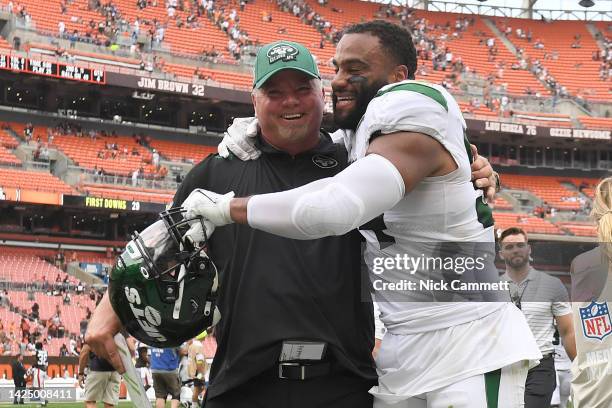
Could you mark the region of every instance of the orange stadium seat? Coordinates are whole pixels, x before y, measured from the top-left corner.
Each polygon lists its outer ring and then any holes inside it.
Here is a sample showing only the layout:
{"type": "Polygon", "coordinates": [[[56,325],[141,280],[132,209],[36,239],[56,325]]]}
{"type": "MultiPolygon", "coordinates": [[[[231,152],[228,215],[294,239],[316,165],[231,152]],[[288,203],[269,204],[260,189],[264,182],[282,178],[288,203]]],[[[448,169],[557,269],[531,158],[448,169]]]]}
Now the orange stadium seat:
{"type": "Polygon", "coordinates": [[[610,85],[599,78],[599,67],[601,62],[592,60],[592,53],[598,49],[598,45],[589,31],[585,22],[581,21],[558,21],[544,22],[535,20],[495,18],[498,27],[510,26],[514,32],[508,37],[515,45],[523,48],[526,56],[533,59],[537,58],[542,63],[561,85],[566,86],[571,95],[579,94],[586,98],[604,100],[610,97],[609,91],[610,85]],[[527,39],[517,38],[515,28],[520,28],[526,31],[531,29],[533,42],[529,43],[527,39]],[[534,49],[534,43],[538,38],[544,45],[543,49],[534,49]],[[581,48],[572,48],[572,44],[576,41],[574,36],[579,36],[581,48]],[[552,57],[554,52],[558,58],[552,57]],[[548,59],[544,58],[547,53],[548,59]]]}
{"type": "Polygon", "coordinates": [[[214,154],[217,152],[217,148],[213,146],[206,146],[187,143],[166,141],[167,140],[153,140],[150,145],[159,151],[162,156],[174,161],[190,161],[194,163],[198,163],[210,154],[214,154]]]}
{"type": "Polygon", "coordinates": [[[493,208],[496,210],[511,210],[514,208],[513,207],[507,200],[502,197],[497,196],[499,197],[496,197],[492,204],[493,204],[493,208]]]}
{"type": "Polygon", "coordinates": [[[86,184],[82,187],[88,194],[96,197],[115,198],[127,200],[134,200],[146,202],[152,202],[166,204],[171,202],[175,192],[171,190],[162,190],[140,189],[127,186],[91,184],[86,184]]]}
{"type": "Polygon", "coordinates": [[[40,191],[56,192],[68,194],[72,193],[73,189],[58,178],[49,173],[1,168],[0,169],[0,184],[4,187],[9,187],[40,191]]]}
{"type": "Polygon", "coordinates": [[[8,148],[14,149],[15,148],[19,145],[19,142],[8,133],[8,130],[4,129],[0,129],[0,145],[5,147],[8,148]]]}
{"type": "Polygon", "coordinates": [[[557,224],[558,226],[570,232],[573,236],[590,237],[597,237],[597,229],[595,225],[586,223],[570,222],[562,222],[557,224]]]}
{"type": "Polygon", "coordinates": [[[38,292],[34,293],[34,301],[28,300],[28,293],[24,291],[10,291],[9,296],[13,305],[23,310],[31,311],[31,307],[34,302],[38,303],[40,307],[40,315],[41,319],[49,319],[55,314],[57,305],[60,305],[61,317],[61,321],[69,333],[76,334],[80,332],[79,324],[81,320],[85,318],[87,307],[92,311],[95,309],[95,303],[86,295],[71,295],[71,301],[70,305],[64,305],[62,296],[50,296],[44,293],[38,292]]]}
{"type": "Polygon", "coordinates": [[[513,117],[515,122],[551,127],[563,127],[568,128],[573,127],[570,115],[539,112],[529,112],[513,111],[513,117]]]}
{"type": "Polygon", "coordinates": [[[0,37],[0,49],[7,50],[13,49],[12,48],[12,46],[2,37],[0,37]]]}
{"type": "Polygon", "coordinates": [[[87,136],[81,137],[77,137],[73,135],[57,135],[54,140],[54,145],[81,167],[91,170],[95,168],[102,169],[108,174],[113,174],[125,176],[129,176],[132,172],[142,166],[144,169],[145,173],[155,173],[155,168],[150,164],[152,153],[142,146],[135,142],[133,138],[126,136],[117,136],[97,137],[93,140],[87,136]],[[99,152],[104,152],[106,143],[113,143],[118,145],[115,158],[109,157],[98,157],[99,152]],[[137,150],[140,155],[132,155],[133,148],[137,150]],[[124,154],[124,149],[127,149],[127,154],[124,154]]]}
{"type": "Polygon", "coordinates": [[[604,118],[584,116],[578,116],[578,119],[582,124],[585,128],[592,129],[599,129],[608,130],[612,129],[612,118],[604,118]]]}
{"type": "Polygon", "coordinates": [[[503,184],[508,188],[524,190],[530,191],[553,207],[559,210],[579,210],[581,207],[577,191],[572,191],[559,183],[562,181],[570,181],[572,180],[561,177],[533,176],[504,174],[503,179],[503,184]]]}
{"type": "Polygon", "coordinates": [[[17,158],[14,154],[4,147],[5,146],[0,145],[0,163],[3,164],[17,165],[21,165],[21,160],[17,158]]]}
{"type": "Polygon", "coordinates": [[[524,213],[506,213],[494,212],[493,214],[495,221],[495,225],[496,229],[503,230],[507,228],[517,226],[529,233],[537,233],[546,234],[561,235],[564,233],[558,227],[547,220],[524,213]]]}

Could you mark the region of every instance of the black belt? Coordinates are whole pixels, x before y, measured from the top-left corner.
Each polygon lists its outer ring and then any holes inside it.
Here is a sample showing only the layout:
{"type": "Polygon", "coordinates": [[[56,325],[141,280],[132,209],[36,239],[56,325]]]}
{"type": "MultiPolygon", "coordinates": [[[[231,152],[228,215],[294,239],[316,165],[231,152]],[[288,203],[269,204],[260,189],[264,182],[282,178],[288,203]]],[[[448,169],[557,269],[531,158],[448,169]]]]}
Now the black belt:
{"type": "Polygon", "coordinates": [[[278,378],[282,379],[297,380],[305,380],[328,375],[331,371],[332,366],[330,361],[323,361],[321,362],[312,363],[300,362],[282,362],[278,363],[278,378]]]}

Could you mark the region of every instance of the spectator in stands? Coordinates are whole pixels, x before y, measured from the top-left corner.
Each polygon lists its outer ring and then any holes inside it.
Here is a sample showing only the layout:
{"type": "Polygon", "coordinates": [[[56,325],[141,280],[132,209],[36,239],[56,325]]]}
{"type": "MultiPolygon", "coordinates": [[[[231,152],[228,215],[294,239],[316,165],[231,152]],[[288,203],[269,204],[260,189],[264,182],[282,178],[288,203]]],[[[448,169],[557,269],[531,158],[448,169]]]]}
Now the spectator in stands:
{"type": "Polygon", "coordinates": [[[0,293],[0,307],[8,307],[10,303],[8,292],[5,290],[0,293]]]}
{"type": "Polygon", "coordinates": [[[6,356],[11,355],[12,355],[12,350],[11,341],[4,331],[3,331],[1,332],[0,333],[0,342],[2,346],[2,355],[6,356]]]}
{"type": "Polygon", "coordinates": [[[58,326],[52,321],[48,321],[48,325],[47,332],[48,339],[54,338],[58,337],[58,326]]]}
{"type": "Polygon", "coordinates": [[[540,408],[549,406],[556,386],[555,374],[553,338],[555,330],[555,322],[563,341],[564,346],[570,359],[573,360],[576,354],[576,347],[574,330],[568,292],[559,279],[530,267],[531,248],[529,245],[526,233],[520,228],[513,227],[505,229],[499,239],[500,250],[499,254],[506,264],[506,272],[501,278],[509,282],[511,300],[524,314],[541,351],[544,357],[537,366],[529,370],[526,382],[525,395],[525,408],[540,408]]]}
{"type": "Polygon", "coordinates": [[[159,169],[160,161],[160,156],[159,152],[155,149],[153,149],[152,158],[152,164],[155,168],[157,170],[159,169]]]}
{"type": "Polygon", "coordinates": [[[131,176],[132,186],[135,187],[138,185],[139,176],[140,176],[139,170],[138,168],[133,171],[131,176]]]}
{"type": "MultiPolygon", "coordinates": [[[[39,319],[40,316],[39,313],[40,306],[36,302],[32,305],[31,310],[30,318],[35,320],[39,319]]],[[[45,281],[45,277],[43,277],[43,281],[45,281]]]]}
{"type": "Polygon", "coordinates": [[[61,357],[66,357],[70,356],[69,350],[68,349],[65,343],[64,342],[60,348],[59,353],[60,358],[61,357]]]}
{"type": "Polygon", "coordinates": [[[30,326],[28,322],[25,318],[23,318],[21,319],[20,328],[21,332],[23,337],[28,337],[30,334],[30,326]]]}

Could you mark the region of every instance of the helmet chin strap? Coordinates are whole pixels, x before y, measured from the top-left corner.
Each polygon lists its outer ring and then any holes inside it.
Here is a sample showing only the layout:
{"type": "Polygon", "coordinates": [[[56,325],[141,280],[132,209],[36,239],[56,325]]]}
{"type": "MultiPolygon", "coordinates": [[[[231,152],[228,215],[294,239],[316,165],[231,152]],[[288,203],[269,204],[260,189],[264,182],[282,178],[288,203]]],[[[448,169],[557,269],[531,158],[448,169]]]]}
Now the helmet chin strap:
{"type": "Polygon", "coordinates": [[[173,312],[172,316],[175,320],[179,319],[182,302],[183,293],[185,280],[184,278],[186,274],[186,268],[183,263],[180,267],[179,274],[177,278],[177,282],[179,282],[178,296],[174,304],[173,312]]]}

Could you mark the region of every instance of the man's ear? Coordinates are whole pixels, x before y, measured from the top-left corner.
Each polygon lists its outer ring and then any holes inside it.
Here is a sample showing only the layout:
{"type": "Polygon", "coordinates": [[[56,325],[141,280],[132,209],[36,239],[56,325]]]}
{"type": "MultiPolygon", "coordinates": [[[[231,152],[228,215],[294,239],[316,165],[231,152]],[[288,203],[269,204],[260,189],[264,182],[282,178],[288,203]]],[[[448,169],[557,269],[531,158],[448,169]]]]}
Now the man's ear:
{"type": "Polygon", "coordinates": [[[400,82],[409,79],[408,76],[408,69],[406,65],[399,65],[395,66],[391,74],[392,83],[393,82],[400,82]]]}

